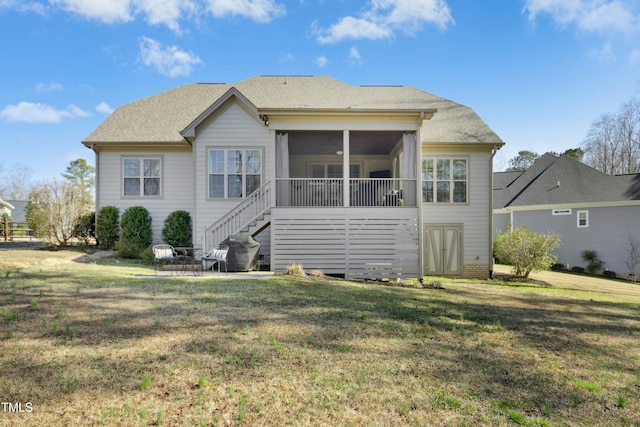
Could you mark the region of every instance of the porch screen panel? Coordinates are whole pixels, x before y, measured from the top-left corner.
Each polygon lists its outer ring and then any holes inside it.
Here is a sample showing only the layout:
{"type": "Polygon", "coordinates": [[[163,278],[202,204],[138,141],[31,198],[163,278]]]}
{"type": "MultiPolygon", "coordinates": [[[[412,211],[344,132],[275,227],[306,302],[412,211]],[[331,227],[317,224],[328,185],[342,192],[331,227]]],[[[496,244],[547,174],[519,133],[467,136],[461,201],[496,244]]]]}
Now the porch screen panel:
{"type": "Polygon", "coordinates": [[[288,134],[286,133],[276,134],[276,201],[278,206],[288,206],[291,204],[290,199],[291,191],[289,177],[289,153],[288,134]]]}
{"type": "Polygon", "coordinates": [[[417,149],[416,144],[417,142],[415,133],[410,132],[403,133],[402,178],[406,180],[403,197],[405,200],[408,206],[416,206],[416,190],[415,185],[410,185],[408,180],[413,180],[414,184],[417,177],[417,168],[416,163],[417,149]]]}

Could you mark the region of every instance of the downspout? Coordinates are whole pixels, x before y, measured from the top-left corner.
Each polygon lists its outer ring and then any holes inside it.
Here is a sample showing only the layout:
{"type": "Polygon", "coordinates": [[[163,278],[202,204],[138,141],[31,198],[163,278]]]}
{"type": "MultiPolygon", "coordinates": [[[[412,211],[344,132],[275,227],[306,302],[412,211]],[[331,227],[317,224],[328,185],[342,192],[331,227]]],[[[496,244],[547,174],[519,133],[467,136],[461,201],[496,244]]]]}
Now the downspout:
{"type": "Polygon", "coordinates": [[[494,276],[494,268],[493,245],[494,226],[493,215],[493,161],[496,154],[500,147],[494,144],[491,152],[489,172],[489,240],[489,252],[488,250],[489,258],[489,276],[492,280],[494,276]]]}

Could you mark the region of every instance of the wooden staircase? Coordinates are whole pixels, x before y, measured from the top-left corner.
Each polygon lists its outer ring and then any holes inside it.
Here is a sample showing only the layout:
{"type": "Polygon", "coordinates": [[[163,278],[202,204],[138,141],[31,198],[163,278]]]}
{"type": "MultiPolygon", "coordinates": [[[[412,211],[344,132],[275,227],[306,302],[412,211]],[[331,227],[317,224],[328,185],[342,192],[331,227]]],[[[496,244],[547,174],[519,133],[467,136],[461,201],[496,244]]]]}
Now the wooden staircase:
{"type": "Polygon", "coordinates": [[[219,220],[210,226],[205,231],[205,242],[204,253],[209,252],[212,248],[216,247],[230,235],[242,233],[248,233],[255,236],[267,227],[271,221],[271,217],[270,213],[272,205],[271,188],[271,182],[267,182],[243,200],[219,220]]]}

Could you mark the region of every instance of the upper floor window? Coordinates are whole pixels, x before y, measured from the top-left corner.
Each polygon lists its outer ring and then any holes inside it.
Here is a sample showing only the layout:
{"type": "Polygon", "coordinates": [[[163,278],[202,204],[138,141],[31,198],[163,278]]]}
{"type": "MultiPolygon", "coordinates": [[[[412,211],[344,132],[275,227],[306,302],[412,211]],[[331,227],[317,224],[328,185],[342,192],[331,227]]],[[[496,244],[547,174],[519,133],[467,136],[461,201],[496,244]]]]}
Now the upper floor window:
{"type": "Polygon", "coordinates": [[[161,196],[161,158],[123,158],[123,196],[161,196]]]}
{"type": "Polygon", "coordinates": [[[258,149],[237,149],[213,149],[209,150],[209,198],[243,198],[250,194],[261,186],[262,176],[262,151],[258,149]]]}
{"type": "Polygon", "coordinates": [[[588,227],[588,211],[584,210],[580,211],[577,211],[577,227],[580,228],[584,228],[588,227]]]}
{"type": "Polygon", "coordinates": [[[422,201],[425,203],[466,203],[468,199],[467,189],[468,175],[468,160],[463,158],[442,158],[438,159],[422,159],[422,201]]]}

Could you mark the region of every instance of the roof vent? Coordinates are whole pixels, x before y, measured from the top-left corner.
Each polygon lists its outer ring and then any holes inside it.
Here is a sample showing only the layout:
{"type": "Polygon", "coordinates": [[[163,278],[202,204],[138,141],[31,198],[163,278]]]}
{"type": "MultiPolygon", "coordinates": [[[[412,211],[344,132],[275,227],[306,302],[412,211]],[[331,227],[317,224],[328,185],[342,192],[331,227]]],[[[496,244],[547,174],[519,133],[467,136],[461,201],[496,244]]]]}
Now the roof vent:
{"type": "Polygon", "coordinates": [[[349,106],[349,109],[358,109],[360,108],[358,104],[353,104],[349,106]]]}

